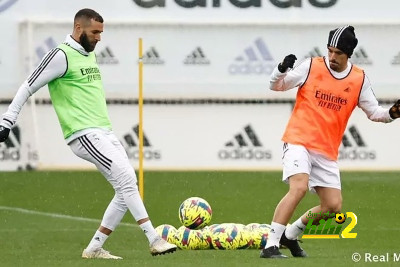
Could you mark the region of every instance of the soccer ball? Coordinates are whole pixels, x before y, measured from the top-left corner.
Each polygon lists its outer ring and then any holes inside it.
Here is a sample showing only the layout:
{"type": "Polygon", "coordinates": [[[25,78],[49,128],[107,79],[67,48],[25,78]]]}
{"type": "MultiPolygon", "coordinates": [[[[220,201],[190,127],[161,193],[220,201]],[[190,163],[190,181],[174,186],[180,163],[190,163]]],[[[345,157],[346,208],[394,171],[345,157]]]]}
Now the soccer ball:
{"type": "Polygon", "coordinates": [[[247,229],[245,225],[236,223],[235,225],[238,229],[239,233],[238,241],[238,245],[237,249],[246,249],[252,246],[253,242],[252,238],[249,231],[247,229]]]}
{"type": "Polygon", "coordinates": [[[267,224],[252,223],[245,226],[248,232],[251,237],[252,241],[250,248],[259,249],[261,249],[265,247],[268,237],[268,235],[270,231],[270,226],[271,225],[267,224]]]}
{"type": "Polygon", "coordinates": [[[175,235],[177,231],[177,230],[174,226],[167,224],[164,224],[157,226],[155,229],[159,236],[168,242],[174,244],[175,240],[175,235]]]}
{"type": "Polygon", "coordinates": [[[211,207],[207,201],[199,197],[191,197],[182,202],[179,208],[179,218],[183,226],[184,226],[190,229],[200,229],[204,227],[210,223],[212,216],[212,211],[211,207]]]}
{"type": "Polygon", "coordinates": [[[249,247],[251,243],[251,237],[246,233],[245,228],[241,225],[236,224],[232,223],[225,223],[221,224],[214,229],[211,236],[212,245],[214,249],[225,250],[241,249],[245,249],[249,247]]]}
{"type": "Polygon", "coordinates": [[[216,224],[209,226],[205,226],[205,227],[197,231],[201,231],[203,238],[204,239],[206,240],[208,244],[207,249],[213,248],[212,247],[212,235],[213,229],[218,225],[216,224]]]}
{"type": "Polygon", "coordinates": [[[211,224],[213,225],[209,225],[203,228],[203,229],[207,229],[212,233],[213,230],[221,224],[211,224]]]}
{"type": "Polygon", "coordinates": [[[190,229],[184,226],[180,226],[175,233],[174,237],[175,241],[171,243],[176,244],[180,249],[191,250],[209,249],[210,248],[210,244],[208,242],[206,238],[204,238],[201,230],[196,230],[190,229]]]}

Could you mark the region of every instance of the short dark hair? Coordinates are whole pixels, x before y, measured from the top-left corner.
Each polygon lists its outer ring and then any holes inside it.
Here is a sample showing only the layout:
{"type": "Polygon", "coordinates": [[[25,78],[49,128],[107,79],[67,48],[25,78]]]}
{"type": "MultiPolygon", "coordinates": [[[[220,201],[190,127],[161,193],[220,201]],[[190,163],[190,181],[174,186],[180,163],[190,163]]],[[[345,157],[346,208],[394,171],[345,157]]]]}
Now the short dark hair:
{"type": "Polygon", "coordinates": [[[89,21],[92,19],[98,22],[103,23],[104,21],[101,15],[92,9],[86,8],[78,11],[75,16],[74,21],[75,22],[80,19],[83,19],[89,21]]]}

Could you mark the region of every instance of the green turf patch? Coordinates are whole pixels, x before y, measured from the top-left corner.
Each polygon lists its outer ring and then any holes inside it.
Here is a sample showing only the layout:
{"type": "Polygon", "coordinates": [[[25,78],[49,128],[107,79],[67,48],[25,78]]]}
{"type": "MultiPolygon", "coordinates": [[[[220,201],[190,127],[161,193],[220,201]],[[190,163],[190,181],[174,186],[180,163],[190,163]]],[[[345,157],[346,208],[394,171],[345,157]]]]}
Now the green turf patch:
{"type": "MultiPolygon", "coordinates": [[[[400,172],[342,172],[343,197],[343,211],[352,211],[358,216],[358,223],[353,231],[358,233],[357,239],[321,240],[305,240],[302,246],[311,256],[307,259],[290,259],[283,262],[275,260],[260,259],[258,250],[219,251],[215,250],[199,251],[182,251],[164,256],[150,257],[146,238],[135,224],[131,215],[127,213],[123,220],[124,225],[120,226],[107,241],[105,248],[117,255],[124,257],[124,261],[86,260],[80,259],[80,254],[89,241],[97,227],[108,203],[113,196],[113,189],[98,172],[1,172],[0,177],[0,249],[2,257],[0,266],[111,266],[210,266],[247,266],[270,265],[283,266],[303,264],[310,266],[319,266],[326,263],[334,266],[353,265],[351,257],[354,252],[378,254],[399,253],[397,246],[400,235],[400,229],[397,222],[400,217],[397,200],[400,189],[400,172]]],[[[281,172],[204,172],[145,172],[144,196],[145,204],[154,226],[161,224],[169,224],[179,227],[178,208],[182,201],[191,196],[200,196],[209,202],[213,210],[212,223],[232,222],[237,223],[270,223],[276,205],[289,188],[281,180],[281,172]]],[[[318,199],[315,195],[307,194],[306,198],[301,202],[294,217],[298,217],[309,208],[318,204],[318,199]]],[[[282,250],[285,254],[289,255],[288,251],[282,250]]]]}

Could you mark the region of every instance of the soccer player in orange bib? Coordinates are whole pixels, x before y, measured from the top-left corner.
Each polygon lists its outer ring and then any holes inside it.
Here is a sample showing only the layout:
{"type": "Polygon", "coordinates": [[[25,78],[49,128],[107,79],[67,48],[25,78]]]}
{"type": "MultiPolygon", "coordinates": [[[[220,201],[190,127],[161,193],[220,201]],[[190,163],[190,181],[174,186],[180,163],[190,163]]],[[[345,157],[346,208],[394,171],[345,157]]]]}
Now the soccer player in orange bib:
{"type": "MultiPolygon", "coordinates": [[[[400,99],[390,109],[381,107],[376,99],[369,80],[362,69],[348,62],[358,42],[353,26],[344,26],[330,31],[327,46],[329,56],[309,58],[300,63],[297,67],[293,68],[296,58],[293,54],[288,55],[273,71],[270,81],[270,89],[274,91],[284,91],[298,87],[295,105],[283,136],[283,181],[289,184],[288,192],[277,205],[271,225],[271,229],[266,246],[261,252],[260,258],[288,258],[278,250],[280,244],[289,248],[293,257],[307,257],[306,253],[298,244],[297,237],[304,231],[309,219],[306,214],[336,213],[341,211],[342,203],[340,174],[337,161],[339,148],[348,120],[356,106],[362,109],[371,121],[388,123],[399,117],[400,99]],[[286,227],[297,206],[308,190],[317,194],[320,200],[320,204],[308,210],[290,226],[286,227]]],[[[323,216],[314,219],[318,222],[323,216]]]]}

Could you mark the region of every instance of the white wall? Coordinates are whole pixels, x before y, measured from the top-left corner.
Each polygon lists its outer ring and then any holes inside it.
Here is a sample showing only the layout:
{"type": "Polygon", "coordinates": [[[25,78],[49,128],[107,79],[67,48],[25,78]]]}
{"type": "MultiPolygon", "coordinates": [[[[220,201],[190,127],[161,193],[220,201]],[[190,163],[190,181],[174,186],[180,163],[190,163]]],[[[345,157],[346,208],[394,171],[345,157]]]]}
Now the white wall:
{"type": "MultiPolygon", "coordinates": [[[[138,73],[138,37],[143,38],[144,50],[144,80],[146,87],[146,97],[153,98],[267,98],[295,98],[293,93],[286,94],[267,92],[269,76],[275,66],[289,53],[297,54],[298,62],[307,57],[326,55],[328,32],[338,26],[334,24],[316,26],[312,25],[238,25],[230,26],[223,24],[202,25],[162,24],[121,23],[110,22],[105,28],[102,38],[96,49],[108,98],[133,98],[137,97],[138,73]],[[198,58],[192,60],[194,52],[198,58]]],[[[355,50],[351,60],[365,70],[373,85],[378,98],[397,98],[400,79],[398,73],[400,69],[400,38],[399,25],[355,25],[360,44],[355,50]],[[380,40],[389,40],[383,46],[380,40]]],[[[22,24],[20,38],[30,45],[22,48],[19,52],[23,58],[31,58],[32,64],[37,64],[46,51],[64,40],[71,27],[70,23],[40,24],[36,21],[31,24],[22,24]],[[31,26],[31,31],[26,30],[31,26]]],[[[38,97],[47,97],[46,89],[38,93],[38,97]]]]}
{"type": "Polygon", "coordinates": [[[131,92],[137,88],[137,38],[143,37],[145,53],[153,49],[159,56],[157,64],[146,64],[145,77],[148,97],[169,98],[199,98],[210,97],[269,98],[294,97],[294,95],[270,94],[265,96],[265,86],[272,68],[288,53],[295,53],[299,59],[312,55],[325,55],[328,31],[348,23],[355,26],[359,44],[352,58],[354,62],[364,69],[372,82],[379,98],[397,98],[397,89],[400,85],[400,76],[396,74],[400,69],[400,18],[397,11],[400,6],[400,2],[393,0],[389,1],[301,0],[292,1],[280,0],[226,0],[222,1],[190,0],[150,0],[146,1],[124,0],[114,1],[111,6],[109,1],[80,0],[70,1],[64,6],[62,1],[0,0],[0,29],[4,38],[0,44],[1,99],[10,99],[18,87],[46,51],[61,42],[72,29],[72,19],[78,9],[91,6],[102,14],[106,22],[102,40],[96,50],[98,54],[105,53],[107,47],[114,57],[108,56],[102,68],[108,98],[132,97],[131,92]],[[198,64],[184,64],[185,59],[199,47],[206,59],[194,61],[198,64]],[[142,8],[135,2],[160,4],[151,8],[142,8]],[[198,4],[195,8],[181,7],[185,4],[198,4]],[[245,51],[254,52],[253,61],[245,51]],[[281,7],[290,2],[292,6],[288,8],[281,7]],[[251,5],[246,8],[237,7],[246,4],[251,5]],[[257,40],[262,43],[262,50],[257,44],[257,40]]]}
{"type": "MultiPolygon", "coordinates": [[[[237,104],[218,104],[206,105],[147,105],[144,109],[144,135],[150,144],[144,147],[144,169],[229,169],[264,170],[281,168],[282,144],[280,140],[291,112],[291,104],[255,104],[251,105],[237,104]]],[[[64,168],[91,168],[90,164],[76,157],[65,143],[54,111],[51,105],[38,105],[37,109],[40,125],[35,139],[31,116],[26,112],[22,115],[17,127],[20,133],[18,138],[13,132],[11,136],[12,144],[8,146],[4,143],[0,144],[0,170],[12,170],[29,164],[45,169],[64,168]],[[37,145],[38,151],[33,150],[37,145]]],[[[340,149],[340,165],[345,169],[399,169],[396,145],[398,137],[398,122],[387,124],[370,122],[361,110],[356,109],[345,132],[348,142],[346,147],[342,145],[340,149]]],[[[138,125],[137,106],[123,105],[110,105],[109,109],[114,131],[126,149],[133,165],[138,168],[138,135],[133,129],[138,125]]],[[[3,104],[0,108],[6,108],[3,104]]]]}

